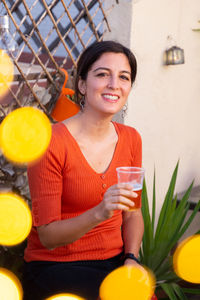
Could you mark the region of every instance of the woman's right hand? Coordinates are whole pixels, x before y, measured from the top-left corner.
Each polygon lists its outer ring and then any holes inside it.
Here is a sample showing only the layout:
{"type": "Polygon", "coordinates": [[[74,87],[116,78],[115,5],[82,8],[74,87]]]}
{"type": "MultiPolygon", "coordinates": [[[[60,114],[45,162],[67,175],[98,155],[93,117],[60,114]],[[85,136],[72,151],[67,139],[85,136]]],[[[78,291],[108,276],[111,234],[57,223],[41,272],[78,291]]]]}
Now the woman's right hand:
{"type": "Polygon", "coordinates": [[[132,191],[132,187],[130,184],[124,183],[119,183],[110,187],[105,193],[103,199],[100,204],[95,207],[96,212],[96,216],[99,220],[103,221],[112,217],[114,212],[114,210],[119,210],[128,211],[132,208],[134,208],[134,200],[138,195],[134,192],[132,191]]]}

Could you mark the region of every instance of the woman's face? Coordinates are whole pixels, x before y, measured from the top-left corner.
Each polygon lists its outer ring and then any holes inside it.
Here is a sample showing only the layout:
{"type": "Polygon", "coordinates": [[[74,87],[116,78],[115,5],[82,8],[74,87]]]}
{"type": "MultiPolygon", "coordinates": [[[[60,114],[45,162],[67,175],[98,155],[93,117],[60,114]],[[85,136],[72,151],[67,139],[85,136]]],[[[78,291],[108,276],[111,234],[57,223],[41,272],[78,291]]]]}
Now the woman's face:
{"type": "Polygon", "coordinates": [[[117,53],[109,52],[103,54],[91,67],[88,72],[87,79],[79,81],[79,89],[81,93],[85,95],[85,105],[84,109],[90,109],[109,114],[114,114],[118,112],[122,108],[126,101],[131,89],[131,68],[128,60],[126,56],[122,53],[117,53]]]}

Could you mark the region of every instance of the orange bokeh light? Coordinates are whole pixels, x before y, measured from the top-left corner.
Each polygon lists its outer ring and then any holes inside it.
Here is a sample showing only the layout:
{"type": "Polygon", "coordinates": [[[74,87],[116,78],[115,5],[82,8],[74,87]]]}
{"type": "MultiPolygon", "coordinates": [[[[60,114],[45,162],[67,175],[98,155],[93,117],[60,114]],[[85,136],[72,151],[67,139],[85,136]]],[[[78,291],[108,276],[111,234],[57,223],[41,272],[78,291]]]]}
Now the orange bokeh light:
{"type": "Polygon", "coordinates": [[[155,287],[155,280],[154,276],[151,271],[146,268],[139,266],[123,266],[111,272],[103,281],[100,287],[100,300],[130,300],[135,299],[146,300],[150,300],[153,295],[155,287]]]}
{"type": "Polygon", "coordinates": [[[10,271],[4,268],[0,268],[0,299],[13,300],[22,300],[23,292],[21,284],[17,277],[10,271]]]}

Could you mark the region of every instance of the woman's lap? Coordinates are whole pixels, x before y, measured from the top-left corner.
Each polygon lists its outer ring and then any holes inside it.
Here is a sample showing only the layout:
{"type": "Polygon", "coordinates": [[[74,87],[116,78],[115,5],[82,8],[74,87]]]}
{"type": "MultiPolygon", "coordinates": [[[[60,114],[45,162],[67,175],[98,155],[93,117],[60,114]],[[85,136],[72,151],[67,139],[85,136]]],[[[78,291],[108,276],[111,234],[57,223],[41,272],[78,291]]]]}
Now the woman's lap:
{"type": "Polygon", "coordinates": [[[23,277],[24,300],[43,300],[48,297],[60,293],[70,293],[78,295],[88,300],[96,300],[98,296],[99,287],[102,281],[106,276],[110,272],[121,265],[120,255],[111,259],[98,261],[64,262],[37,262],[25,263],[24,278],[23,277]]]}

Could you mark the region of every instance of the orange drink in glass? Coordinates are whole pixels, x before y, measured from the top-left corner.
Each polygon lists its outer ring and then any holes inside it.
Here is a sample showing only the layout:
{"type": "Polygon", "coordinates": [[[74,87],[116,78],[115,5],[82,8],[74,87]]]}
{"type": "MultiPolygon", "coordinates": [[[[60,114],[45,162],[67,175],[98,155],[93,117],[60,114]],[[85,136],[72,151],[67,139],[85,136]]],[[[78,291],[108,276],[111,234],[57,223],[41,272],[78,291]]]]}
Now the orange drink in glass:
{"type": "Polygon", "coordinates": [[[145,171],[143,168],[137,167],[119,167],[117,168],[116,168],[118,180],[118,183],[126,183],[130,184],[133,188],[133,191],[139,195],[135,198],[131,198],[132,201],[134,201],[135,206],[129,210],[136,210],[140,208],[141,208],[141,195],[143,183],[144,175],[145,171]]]}

